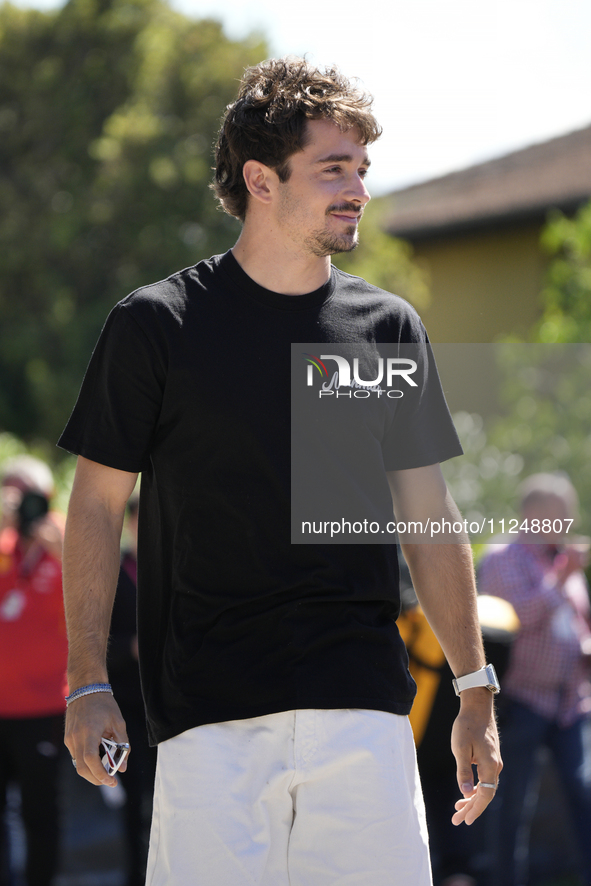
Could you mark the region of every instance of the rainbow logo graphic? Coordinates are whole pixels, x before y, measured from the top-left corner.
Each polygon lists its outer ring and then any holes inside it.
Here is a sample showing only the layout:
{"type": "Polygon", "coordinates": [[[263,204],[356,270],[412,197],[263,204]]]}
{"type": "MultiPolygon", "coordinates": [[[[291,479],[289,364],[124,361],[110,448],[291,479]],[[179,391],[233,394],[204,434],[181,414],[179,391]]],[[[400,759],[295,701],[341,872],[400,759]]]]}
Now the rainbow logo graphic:
{"type": "Polygon", "coordinates": [[[308,384],[311,384],[311,381],[313,373],[313,366],[317,369],[322,377],[328,378],[328,372],[325,365],[320,358],[314,355],[306,353],[302,353],[309,365],[308,370],[308,384]]]}

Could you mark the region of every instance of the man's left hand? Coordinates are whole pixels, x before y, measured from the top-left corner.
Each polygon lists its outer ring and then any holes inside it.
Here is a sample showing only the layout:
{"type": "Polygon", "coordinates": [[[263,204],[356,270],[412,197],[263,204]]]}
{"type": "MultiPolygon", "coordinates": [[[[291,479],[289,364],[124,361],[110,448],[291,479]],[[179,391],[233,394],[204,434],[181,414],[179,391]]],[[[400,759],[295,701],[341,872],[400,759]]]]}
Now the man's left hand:
{"type": "Polygon", "coordinates": [[[452,730],[452,750],[456,759],[458,784],[464,797],[455,804],[456,813],[452,816],[452,824],[457,825],[463,823],[470,825],[480,816],[495,796],[502,765],[499,738],[494,713],[493,698],[487,688],[479,688],[463,690],[461,697],[461,708],[452,730]],[[474,784],[473,764],[477,767],[478,783],[474,784]]]}

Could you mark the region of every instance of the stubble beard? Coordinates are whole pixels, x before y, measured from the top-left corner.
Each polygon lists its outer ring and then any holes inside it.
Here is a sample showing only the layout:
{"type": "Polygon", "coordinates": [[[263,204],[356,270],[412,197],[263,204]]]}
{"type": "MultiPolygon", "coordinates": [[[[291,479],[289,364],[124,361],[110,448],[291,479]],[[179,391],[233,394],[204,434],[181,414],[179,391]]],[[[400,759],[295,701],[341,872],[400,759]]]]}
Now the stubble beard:
{"type": "Polygon", "coordinates": [[[364,211],[354,204],[346,202],[339,204],[333,204],[326,210],[327,227],[312,233],[306,241],[307,246],[313,254],[322,257],[342,253],[350,252],[358,246],[358,225],[364,211]],[[354,211],[359,216],[356,224],[347,225],[343,233],[336,233],[328,227],[328,221],[333,213],[340,213],[354,211]]]}
{"type": "MultiPolygon", "coordinates": [[[[313,231],[304,240],[300,242],[308,253],[318,257],[324,257],[340,253],[352,252],[358,245],[358,223],[363,213],[362,209],[351,203],[332,204],[326,211],[326,227],[313,231]],[[339,234],[329,228],[329,219],[333,212],[344,212],[352,210],[359,214],[357,223],[346,226],[345,230],[339,234]]],[[[291,218],[296,217],[301,207],[301,201],[286,188],[282,195],[279,218],[282,224],[291,229],[291,218]]]]}
{"type": "Polygon", "coordinates": [[[306,248],[314,255],[318,257],[324,257],[336,254],[352,252],[359,244],[357,225],[351,225],[346,228],[344,233],[340,235],[328,230],[322,230],[314,232],[306,239],[305,244],[306,248]]]}

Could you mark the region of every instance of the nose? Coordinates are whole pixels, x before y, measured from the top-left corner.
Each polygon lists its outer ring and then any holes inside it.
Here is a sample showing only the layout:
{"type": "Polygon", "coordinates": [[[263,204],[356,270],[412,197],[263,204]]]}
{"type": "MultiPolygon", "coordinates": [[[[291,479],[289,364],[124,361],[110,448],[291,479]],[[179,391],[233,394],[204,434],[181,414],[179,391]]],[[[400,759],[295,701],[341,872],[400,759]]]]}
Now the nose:
{"type": "Polygon", "coordinates": [[[369,193],[365,185],[364,178],[356,172],[351,178],[350,182],[349,191],[351,202],[356,202],[363,206],[367,204],[371,198],[369,193]]]}

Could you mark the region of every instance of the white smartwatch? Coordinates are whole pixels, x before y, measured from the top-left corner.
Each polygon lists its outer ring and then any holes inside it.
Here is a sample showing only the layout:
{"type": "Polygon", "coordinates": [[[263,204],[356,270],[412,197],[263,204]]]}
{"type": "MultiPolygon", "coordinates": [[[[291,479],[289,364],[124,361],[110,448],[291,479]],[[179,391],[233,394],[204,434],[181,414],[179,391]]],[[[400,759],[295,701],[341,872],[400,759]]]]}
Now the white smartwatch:
{"type": "Polygon", "coordinates": [[[488,664],[479,670],[461,677],[452,679],[452,683],[456,694],[459,696],[462,691],[470,688],[483,687],[487,688],[491,693],[496,694],[500,692],[500,686],[493,664],[488,664]]]}

